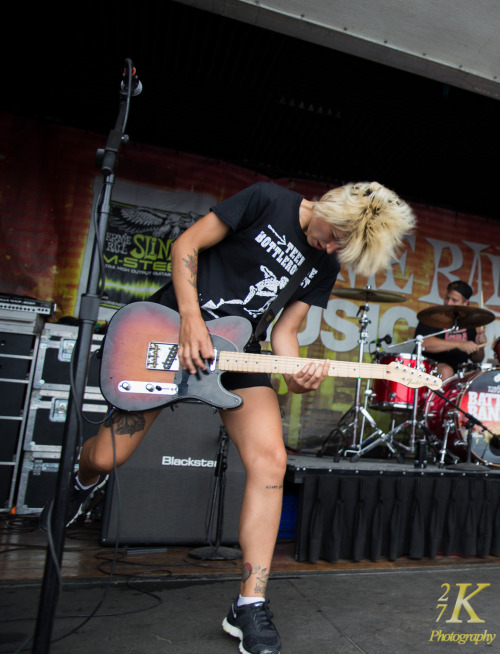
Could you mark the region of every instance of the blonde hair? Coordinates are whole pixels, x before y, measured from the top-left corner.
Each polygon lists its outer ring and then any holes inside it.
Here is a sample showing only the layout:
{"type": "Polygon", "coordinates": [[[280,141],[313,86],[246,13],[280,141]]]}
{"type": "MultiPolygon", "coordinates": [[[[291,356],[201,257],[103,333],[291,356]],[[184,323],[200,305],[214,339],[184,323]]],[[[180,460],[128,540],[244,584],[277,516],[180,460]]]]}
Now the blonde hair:
{"type": "Polygon", "coordinates": [[[337,227],[342,234],[342,247],[337,253],[342,264],[353,267],[361,274],[367,276],[387,269],[392,258],[396,257],[402,243],[404,236],[412,232],[416,223],[416,219],[410,207],[393,192],[377,182],[349,183],[329,191],[317,202],[313,202],[313,215],[337,227]]]}

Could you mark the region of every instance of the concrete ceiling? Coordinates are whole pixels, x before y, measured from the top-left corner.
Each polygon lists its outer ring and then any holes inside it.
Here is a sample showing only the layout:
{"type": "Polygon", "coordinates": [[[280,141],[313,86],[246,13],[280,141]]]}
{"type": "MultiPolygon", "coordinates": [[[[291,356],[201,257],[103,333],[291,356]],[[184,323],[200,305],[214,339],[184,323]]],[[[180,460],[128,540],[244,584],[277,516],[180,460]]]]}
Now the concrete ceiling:
{"type": "Polygon", "coordinates": [[[247,0],[180,0],[182,3],[340,51],[494,98],[500,99],[500,49],[498,45],[498,29],[500,25],[500,0],[247,0]]]}

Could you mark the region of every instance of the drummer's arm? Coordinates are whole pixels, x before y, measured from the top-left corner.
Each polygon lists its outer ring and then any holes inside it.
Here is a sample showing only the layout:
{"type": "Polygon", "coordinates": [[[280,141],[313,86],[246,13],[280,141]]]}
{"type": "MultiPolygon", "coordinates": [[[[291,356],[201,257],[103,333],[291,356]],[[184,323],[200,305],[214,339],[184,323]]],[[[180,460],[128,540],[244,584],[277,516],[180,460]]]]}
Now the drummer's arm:
{"type": "Polygon", "coordinates": [[[473,341],[458,341],[442,339],[434,336],[431,336],[423,339],[423,348],[427,354],[440,353],[458,349],[464,352],[475,362],[481,361],[484,355],[484,348],[479,348],[477,344],[473,341]],[[479,359],[473,358],[474,354],[480,357],[479,359]]]}
{"type": "Polygon", "coordinates": [[[477,351],[470,355],[470,359],[475,363],[480,363],[483,361],[485,353],[484,350],[485,350],[484,346],[487,341],[487,339],[484,326],[476,330],[475,342],[479,347],[477,351]]]}

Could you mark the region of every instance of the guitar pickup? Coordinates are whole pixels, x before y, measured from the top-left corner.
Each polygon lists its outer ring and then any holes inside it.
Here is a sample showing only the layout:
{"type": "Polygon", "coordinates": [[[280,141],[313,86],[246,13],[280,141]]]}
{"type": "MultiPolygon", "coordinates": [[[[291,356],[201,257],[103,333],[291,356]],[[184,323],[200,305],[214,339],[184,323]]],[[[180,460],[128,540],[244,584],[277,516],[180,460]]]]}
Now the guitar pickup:
{"type": "Polygon", "coordinates": [[[140,381],[123,380],[118,383],[118,390],[123,393],[150,395],[161,395],[172,396],[177,394],[178,390],[178,386],[175,384],[163,384],[150,382],[140,381]]]}

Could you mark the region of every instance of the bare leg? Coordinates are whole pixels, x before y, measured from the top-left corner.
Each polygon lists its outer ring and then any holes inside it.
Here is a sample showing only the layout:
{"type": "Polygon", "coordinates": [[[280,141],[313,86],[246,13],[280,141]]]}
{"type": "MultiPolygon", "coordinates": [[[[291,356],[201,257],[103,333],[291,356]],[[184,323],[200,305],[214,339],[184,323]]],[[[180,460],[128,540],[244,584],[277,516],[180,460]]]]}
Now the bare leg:
{"type": "Polygon", "coordinates": [[[81,483],[85,486],[97,482],[100,474],[107,474],[113,471],[115,455],[117,468],[130,458],[142,441],[148,430],[160,412],[160,410],[148,412],[116,412],[100,426],[98,433],[83,444],[80,455],[78,476],[81,483]]]}
{"type": "Polygon", "coordinates": [[[452,367],[445,363],[438,363],[437,368],[437,373],[442,376],[441,377],[443,381],[449,378],[454,375],[454,372],[452,367]]]}
{"type": "Polygon", "coordinates": [[[244,400],[243,406],[233,411],[221,412],[221,417],[229,435],[239,451],[246,473],[246,482],[240,517],[239,534],[239,542],[243,556],[242,566],[241,595],[251,597],[265,597],[266,588],[276,541],[282,508],[283,481],[286,468],[286,453],[283,441],[281,417],[275,391],[266,387],[253,387],[236,391],[244,400]]]}

